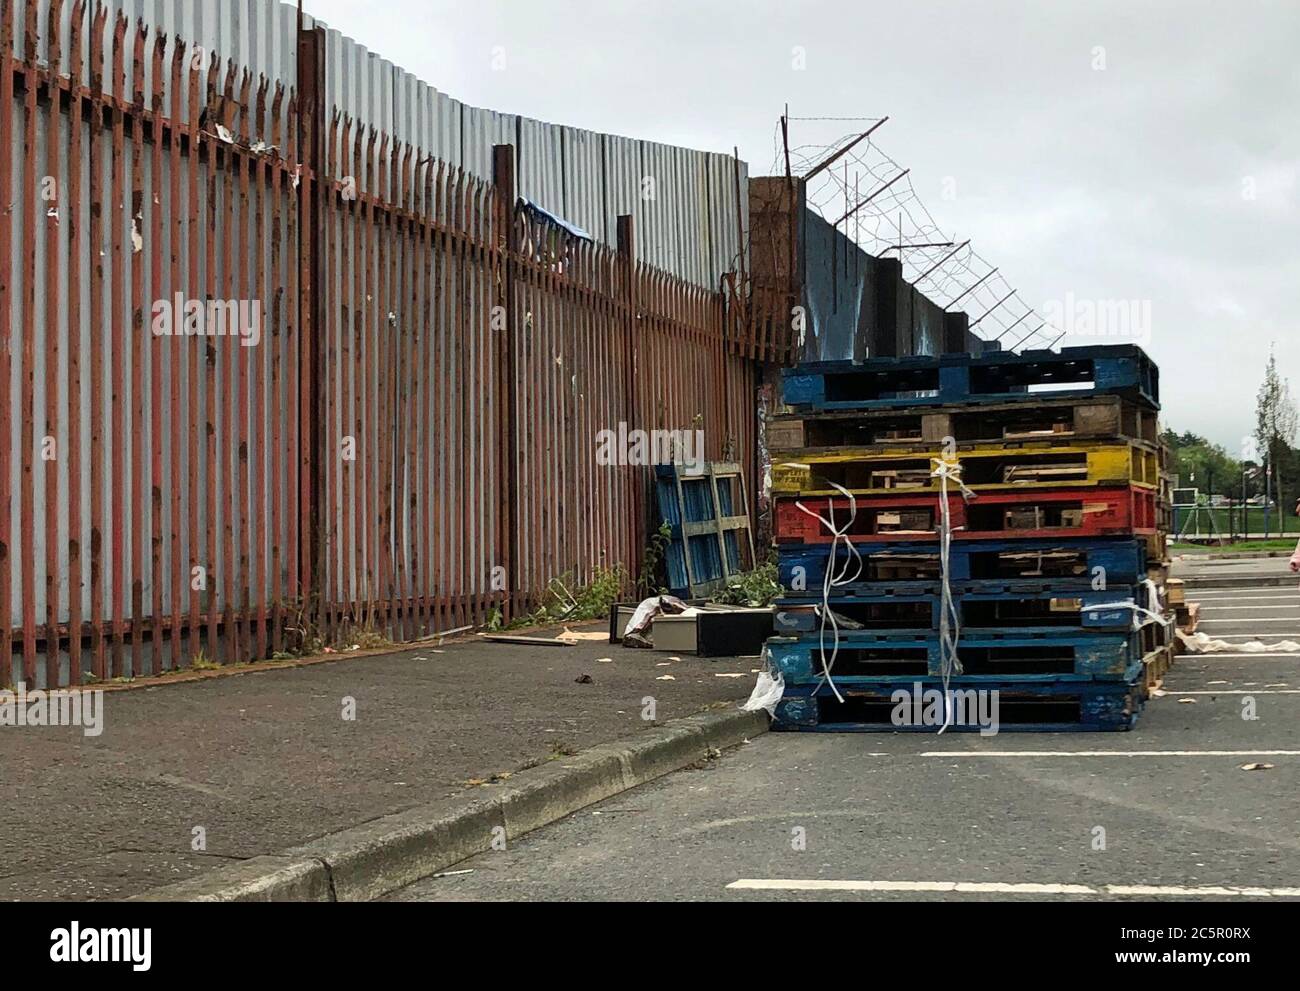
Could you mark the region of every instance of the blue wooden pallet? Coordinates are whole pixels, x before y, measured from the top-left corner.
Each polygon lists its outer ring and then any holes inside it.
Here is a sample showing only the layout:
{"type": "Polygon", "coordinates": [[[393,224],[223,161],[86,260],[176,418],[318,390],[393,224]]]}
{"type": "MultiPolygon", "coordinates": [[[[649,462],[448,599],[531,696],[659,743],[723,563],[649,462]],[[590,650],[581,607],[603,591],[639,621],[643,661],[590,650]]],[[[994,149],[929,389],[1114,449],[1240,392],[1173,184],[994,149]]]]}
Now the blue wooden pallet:
{"type": "Polygon", "coordinates": [[[872,359],[862,363],[834,362],[804,364],[784,372],[784,402],[792,408],[815,411],[845,409],[884,409],[957,404],[966,405],[1024,400],[1030,403],[1044,398],[1071,399],[1114,393],[1159,409],[1158,369],[1142,349],[1134,345],[1068,348],[1058,351],[995,352],[982,355],[963,354],[872,359]],[[1030,392],[1032,386],[1076,385],[1080,388],[1030,392]]]}
{"type": "Polygon", "coordinates": [[[717,485],[718,506],[714,506],[711,477],[683,475],[681,481],[684,506],[679,504],[677,496],[677,466],[659,466],[656,472],[656,498],[660,519],[668,524],[671,532],[670,542],[664,553],[669,589],[676,596],[686,599],[694,598],[698,587],[724,583],[729,576],[743,573],[742,550],[738,532],[732,531],[723,534],[721,547],[716,532],[686,536],[683,524],[702,523],[715,520],[719,512],[724,518],[736,514],[730,485],[717,485]],[[691,570],[688,574],[686,554],[691,558],[691,570]],[[694,576],[696,589],[692,588],[690,575],[694,576]],[[722,557],[725,547],[726,561],[722,557]]]}
{"type": "MultiPolygon", "coordinates": [[[[1143,540],[1126,538],[1061,538],[1057,539],[965,540],[952,542],[949,560],[949,579],[955,583],[984,578],[999,580],[1021,576],[997,576],[989,571],[990,556],[1004,554],[1066,553],[1079,555],[1078,574],[1043,576],[1090,583],[1101,576],[1108,587],[1132,585],[1146,578],[1147,564],[1146,548],[1143,540]]],[[[827,565],[830,561],[830,545],[780,545],[778,567],[780,584],[797,594],[820,595],[827,565]]],[[[939,545],[938,540],[898,543],[858,543],[854,545],[864,559],[863,579],[837,590],[840,594],[859,589],[865,592],[885,584],[896,588],[908,584],[908,579],[893,576],[883,577],[872,575],[878,564],[892,567],[891,558],[924,556],[938,561],[939,545]]],[[[938,577],[936,563],[934,576],[916,581],[917,585],[932,584],[938,577]]],[[[849,555],[841,548],[837,560],[842,561],[849,555]]],[[[851,564],[849,574],[853,574],[857,568],[851,564]]]]}
{"type": "MultiPolygon", "coordinates": [[[[977,686],[957,677],[948,685],[952,691],[997,691],[998,732],[1114,732],[1132,729],[1146,701],[1146,687],[1140,682],[1101,682],[1027,683],[1019,680],[981,681],[977,686]]],[[[776,709],[771,728],[775,731],[832,732],[938,732],[939,725],[916,719],[917,709],[903,701],[915,698],[918,692],[943,692],[943,682],[933,678],[896,680],[867,687],[840,687],[843,703],[826,687],[790,687],[776,709]],[[908,692],[906,698],[894,695],[898,691],[908,692]]],[[[946,732],[979,732],[978,705],[969,709],[966,722],[950,726],[946,732]]],[[[985,716],[991,713],[992,696],[982,696],[985,716]]]]}
{"type": "MultiPolygon", "coordinates": [[[[1140,601],[1136,586],[1120,586],[1099,592],[1086,585],[1082,588],[1065,588],[1045,583],[1034,588],[1006,586],[1012,583],[953,582],[952,595],[966,630],[973,631],[1015,623],[1017,628],[1057,630],[1063,632],[1110,629],[1127,631],[1133,626],[1134,610],[1124,608],[1089,608],[1115,603],[1140,601]],[[984,622],[980,604],[1035,603],[1033,607],[1021,610],[1023,619],[1002,615],[994,622],[984,622]],[[1082,607],[1076,611],[1064,602],[1058,612],[1049,606],[1055,600],[1076,600],[1082,607]]],[[[939,627],[942,599],[941,589],[935,585],[924,591],[862,590],[843,596],[835,589],[829,599],[831,611],[878,631],[883,628],[933,630],[939,627]]],[[[775,627],[778,637],[818,631],[821,622],[813,609],[822,603],[820,594],[784,597],[776,603],[775,627]]]]}
{"type": "MultiPolygon", "coordinates": [[[[1142,671],[1143,655],[1139,635],[1132,632],[1061,631],[1052,629],[962,631],[957,650],[967,678],[973,681],[1008,679],[1048,683],[1073,680],[1132,680],[1142,671]]],[[[905,677],[938,677],[943,673],[940,637],[932,631],[872,631],[840,631],[838,652],[831,671],[837,685],[870,685],[905,677]]],[[[771,665],[783,675],[788,685],[814,684],[822,680],[823,664],[819,633],[769,639],[767,646],[771,665]]],[[[827,658],[833,641],[827,634],[827,658]]]]}

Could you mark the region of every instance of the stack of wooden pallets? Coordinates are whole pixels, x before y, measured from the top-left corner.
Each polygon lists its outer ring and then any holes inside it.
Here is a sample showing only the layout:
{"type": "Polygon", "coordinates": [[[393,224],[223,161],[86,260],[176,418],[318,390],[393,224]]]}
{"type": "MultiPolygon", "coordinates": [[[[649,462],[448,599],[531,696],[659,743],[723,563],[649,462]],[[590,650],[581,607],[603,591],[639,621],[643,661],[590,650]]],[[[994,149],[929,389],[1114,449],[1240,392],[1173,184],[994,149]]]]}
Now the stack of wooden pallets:
{"type": "Polygon", "coordinates": [[[774,526],[786,596],[778,606],[777,637],[769,643],[770,664],[784,676],[786,693],[776,712],[776,729],[889,730],[925,727],[898,724],[895,692],[938,689],[998,691],[1000,730],[1114,730],[1130,728],[1171,655],[1169,627],[1129,603],[1163,614],[1164,543],[1158,515],[1162,465],[1157,427],[1158,371],[1140,348],[1118,345],[1015,354],[955,355],[807,365],[786,371],[784,403],[793,410],[769,424],[768,443],[773,455],[774,526]],[[946,658],[939,633],[945,583],[960,622],[959,673],[946,658]],[[952,537],[946,567],[941,552],[944,502],[952,537]]]}

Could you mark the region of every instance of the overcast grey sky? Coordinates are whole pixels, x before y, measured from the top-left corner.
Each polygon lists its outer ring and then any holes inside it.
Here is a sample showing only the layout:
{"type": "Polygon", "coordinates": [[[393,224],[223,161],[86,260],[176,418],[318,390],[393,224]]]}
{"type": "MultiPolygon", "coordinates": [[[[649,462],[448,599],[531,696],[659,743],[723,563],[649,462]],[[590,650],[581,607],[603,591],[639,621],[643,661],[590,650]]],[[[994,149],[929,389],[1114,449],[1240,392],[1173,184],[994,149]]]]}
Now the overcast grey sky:
{"type": "MultiPolygon", "coordinates": [[[[841,0],[546,0],[306,0],[309,11],[452,96],[472,104],[601,131],[729,153],[736,144],[756,175],[771,167],[773,127],[787,101],[794,116],[892,117],[877,136],[880,146],[905,167],[939,226],[961,241],[968,237],[1033,306],[1066,299],[1150,301],[1150,351],[1160,366],[1166,425],[1207,435],[1234,453],[1253,426],[1255,394],[1273,343],[1283,372],[1300,388],[1300,2],[1007,1],[1003,0],[852,2],[841,0]],[[491,71],[496,46],[506,49],[506,71],[491,71]],[[794,47],[806,51],[806,69],[792,69],[794,47]]],[[[848,127],[808,125],[795,139],[830,141],[848,127]]]]}

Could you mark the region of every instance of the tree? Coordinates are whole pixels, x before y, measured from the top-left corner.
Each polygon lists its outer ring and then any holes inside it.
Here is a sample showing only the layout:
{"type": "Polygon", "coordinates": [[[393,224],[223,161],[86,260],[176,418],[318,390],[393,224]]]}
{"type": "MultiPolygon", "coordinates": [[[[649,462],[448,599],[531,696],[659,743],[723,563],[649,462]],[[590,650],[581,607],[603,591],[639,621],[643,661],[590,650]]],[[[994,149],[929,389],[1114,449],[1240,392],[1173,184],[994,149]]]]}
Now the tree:
{"type": "Polygon", "coordinates": [[[1295,440],[1298,423],[1296,407],[1289,390],[1289,382],[1278,374],[1275,355],[1271,347],[1263,381],[1257,399],[1257,420],[1255,439],[1259,452],[1274,473],[1274,491],[1277,497],[1279,519],[1286,508],[1280,468],[1295,440]]]}
{"type": "Polygon", "coordinates": [[[1240,477],[1241,465],[1231,457],[1224,448],[1192,432],[1180,434],[1167,429],[1162,436],[1162,441],[1170,448],[1173,473],[1178,476],[1180,487],[1194,487],[1209,493],[1211,481],[1220,493],[1233,493],[1234,484],[1240,477]]]}

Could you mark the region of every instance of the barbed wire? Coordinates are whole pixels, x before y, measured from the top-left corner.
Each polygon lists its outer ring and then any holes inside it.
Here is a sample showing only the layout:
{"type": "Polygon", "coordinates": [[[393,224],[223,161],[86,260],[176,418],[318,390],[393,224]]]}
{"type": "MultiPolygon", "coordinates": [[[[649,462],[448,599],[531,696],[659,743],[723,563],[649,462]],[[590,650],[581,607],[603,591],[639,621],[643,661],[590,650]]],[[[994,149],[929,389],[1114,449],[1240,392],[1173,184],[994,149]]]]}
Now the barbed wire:
{"type": "Polygon", "coordinates": [[[786,174],[786,143],[789,139],[789,170],[794,177],[806,176],[806,204],[871,255],[901,258],[904,278],[943,309],[962,309],[969,315],[972,331],[981,339],[998,342],[1004,350],[1054,347],[1066,335],[1020,298],[1004,274],[971,246],[971,240],[949,236],[938,224],[914,188],[909,171],[880,148],[873,135],[862,135],[879,127],[888,118],[788,117],[786,123],[852,121],[867,125],[829,141],[804,141],[797,144],[778,122],[774,133],[772,174],[786,174]],[[832,165],[817,169],[837,152],[841,152],[832,165]]]}

